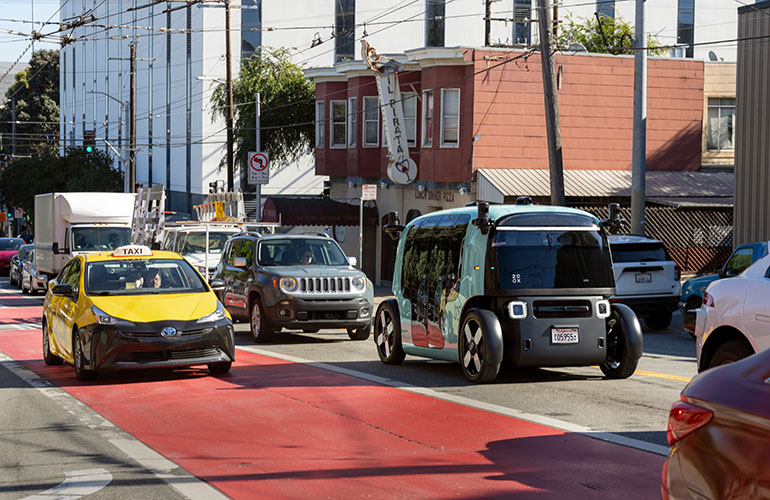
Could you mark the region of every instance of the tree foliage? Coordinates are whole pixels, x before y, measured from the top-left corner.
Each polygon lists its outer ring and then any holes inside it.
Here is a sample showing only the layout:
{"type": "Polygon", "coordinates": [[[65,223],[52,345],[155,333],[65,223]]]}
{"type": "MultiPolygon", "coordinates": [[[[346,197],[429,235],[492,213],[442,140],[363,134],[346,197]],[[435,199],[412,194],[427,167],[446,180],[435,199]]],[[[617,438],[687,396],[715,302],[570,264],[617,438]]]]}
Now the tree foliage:
{"type": "MultiPolygon", "coordinates": [[[[246,165],[248,152],[256,150],[256,134],[255,107],[256,93],[260,92],[261,108],[260,124],[261,130],[261,149],[269,153],[270,163],[275,167],[286,165],[309,149],[314,137],[314,102],[315,90],[314,83],[303,75],[301,67],[291,62],[288,49],[269,49],[262,46],[261,53],[246,60],[242,65],[239,78],[233,80],[234,137],[234,167],[236,171],[246,165]]],[[[227,117],[227,94],[225,85],[221,84],[215,89],[212,99],[213,106],[212,120],[218,117],[227,117]]],[[[226,156],[222,157],[220,167],[226,165],[226,156]]]]}
{"type": "Polygon", "coordinates": [[[98,150],[88,153],[82,148],[68,149],[61,158],[54,150],[44,151],[29,158],[19,158],[8,163],[0,174],[0,196],[6,207],[21,207],[28,213],[34,212],[34,198],[36,194],[55,192],[119,192],[123,190],[123,177],[120,171],[112,167],[112,160],[104,151],[98,150]]]}
{"type": "MultiPolygon", "coordinates": [[[[633,42],[634,28],[631,24],[620,17],[614,18],[602,15],[589,18],[578,18],[577,21],[569,14],[565,23],[559,28],[558,45],[560,50],[567,50],[572,43],[581,43],[589,53],[629,54],[633,54],[633,42]]],[[[648,55],[659,56],[665,55],[667,51],[657,40],[648,35],[647,39],[648,55]]]]}
{"type": "MultiPolygon", "coordinates": [[[[36,154],[43,149],[58,148],[59,124],[59,52],[55,50],[39,50],[34,52],[26,69],[17,73],[14,82],[6,92],[5,99],[15,98],[17,123],[16,130],[16,155],[29,155],[36,154]]],[[[2,153],[11,154],[13,147],[11,138],[13,110],[11,101],[6,101],[0,108],[0,131],[3,135],[2,153]]]]}

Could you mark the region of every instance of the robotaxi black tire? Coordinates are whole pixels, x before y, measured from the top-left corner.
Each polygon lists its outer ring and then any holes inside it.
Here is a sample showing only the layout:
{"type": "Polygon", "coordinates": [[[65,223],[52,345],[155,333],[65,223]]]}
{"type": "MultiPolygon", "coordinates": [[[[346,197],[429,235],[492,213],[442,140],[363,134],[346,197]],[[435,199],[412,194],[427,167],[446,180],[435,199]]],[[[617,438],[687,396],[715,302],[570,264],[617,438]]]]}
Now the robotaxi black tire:
{"type": "Polygon", "coordinates": [[[474,383],[488,383],[494,381],[499,371],[503,357],[503,347],[502,330],[498,318],[492,311],[474,308],[468,311],[463,318],[460,329],[458,342],[459,360],[464,374],[468,380],[474,383]]]}
{"type": "Polygon", "coordinates": [[[400,319],[396,301],[393,299],[389,299],[382,302],[379,306],[375,317],[374,332],[374,340],[379,358],[384,364],[393,365],[398,365],[403,363],[406,354],[403,349],[400,325],[400,319]]]}
{"type": "Polygon", "coordinates": [[[637,318],[630,309],[625,306],[627,310],[621,311],[619,306],[613,305],[612,312],[612,318],[615,322],[613,327],[607,332],[607,358],[599,367],[606,377],[616,379],[624,379],[629,377],[636,371],[641,354],[641,345],[637,345],[632,345],[632,339],[638,339],[641,344],[641,328],[637,318]]]}

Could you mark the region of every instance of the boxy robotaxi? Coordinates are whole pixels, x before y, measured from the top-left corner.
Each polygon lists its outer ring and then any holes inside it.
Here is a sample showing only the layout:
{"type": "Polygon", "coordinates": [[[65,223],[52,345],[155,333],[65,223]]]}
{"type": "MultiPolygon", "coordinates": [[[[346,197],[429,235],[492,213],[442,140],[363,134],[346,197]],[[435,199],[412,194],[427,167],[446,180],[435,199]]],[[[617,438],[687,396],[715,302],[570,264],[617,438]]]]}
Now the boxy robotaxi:
{"type": "Polygon", "coordinates": [[[403,226],[398,223],[397,213],[389,214],[390,223],[383,229],[398,241],[392,288],[395,298],[381,302],[375,317],[374,338],[379,357],[384,364],[402,364],[406,354],[459,362],[467,379],[478,384],[495,380],[503,362],[516,366],[552,367],[598,365],[608,378],[626,378],[634,373],[642,353],[642,333],[638,319],[629,307],[608,302],[615,289],[610,251],[603,223],[614,223],[614,218],[601,221],[587,212],[561,207],[536,206],[524,198],[515,205],[489,205],[485,203],[426,214],[403,226]]]}

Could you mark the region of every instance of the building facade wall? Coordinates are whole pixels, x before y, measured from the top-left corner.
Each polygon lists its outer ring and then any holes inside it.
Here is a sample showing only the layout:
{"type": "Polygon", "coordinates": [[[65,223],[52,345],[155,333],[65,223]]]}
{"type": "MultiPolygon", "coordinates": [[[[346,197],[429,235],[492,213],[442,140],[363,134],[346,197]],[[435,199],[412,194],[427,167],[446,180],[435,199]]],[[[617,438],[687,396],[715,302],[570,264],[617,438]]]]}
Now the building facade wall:
{"type": "Polygon", "coordinates": [[[770,48],[766,40],[770,35],[770,2],[766,1],[739,9],[739,37],[738,52],[736,84],[737,104],[736,115],[737,123],[735,167],[734,244],[770,239],[770,172],[768,168],[770,160],[770,95],[767,91],[767,77],[770,72],[770,48]]]}

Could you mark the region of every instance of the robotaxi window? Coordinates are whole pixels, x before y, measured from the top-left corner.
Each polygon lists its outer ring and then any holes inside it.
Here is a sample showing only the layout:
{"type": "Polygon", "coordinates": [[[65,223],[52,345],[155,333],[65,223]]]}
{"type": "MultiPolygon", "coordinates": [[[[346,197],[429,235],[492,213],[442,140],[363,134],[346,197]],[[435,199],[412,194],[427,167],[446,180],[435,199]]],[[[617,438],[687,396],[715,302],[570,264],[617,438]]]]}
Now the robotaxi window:
{"type": "Polygon", "coordinates": [[[90,295],[131,295],[173,293],[196,293],[208,291],[206,286],[192,268],[186,261],[178,259],[162,259],[140,260],[101,261],[92,262],[87,265],[86,284],[86,293],[90,295]]]}

